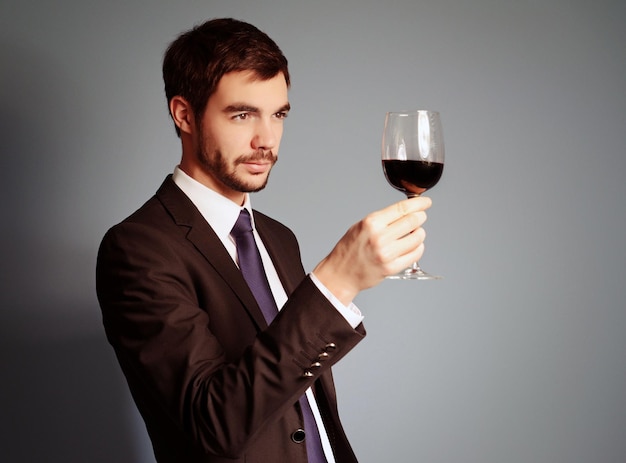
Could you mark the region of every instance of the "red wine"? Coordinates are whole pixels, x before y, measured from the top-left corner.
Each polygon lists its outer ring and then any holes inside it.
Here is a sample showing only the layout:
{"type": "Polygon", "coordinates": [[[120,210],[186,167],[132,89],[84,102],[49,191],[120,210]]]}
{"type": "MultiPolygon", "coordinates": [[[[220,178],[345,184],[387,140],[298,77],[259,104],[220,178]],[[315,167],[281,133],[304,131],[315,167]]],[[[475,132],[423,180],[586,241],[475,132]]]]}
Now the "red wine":
{"type": "Polygon", "coordinates": [[[408,195],[419,195],[437,184],[443,172],[443,163],[411,160],[383,160],[383,170],[388,181],[392,186],[408,195]]]}

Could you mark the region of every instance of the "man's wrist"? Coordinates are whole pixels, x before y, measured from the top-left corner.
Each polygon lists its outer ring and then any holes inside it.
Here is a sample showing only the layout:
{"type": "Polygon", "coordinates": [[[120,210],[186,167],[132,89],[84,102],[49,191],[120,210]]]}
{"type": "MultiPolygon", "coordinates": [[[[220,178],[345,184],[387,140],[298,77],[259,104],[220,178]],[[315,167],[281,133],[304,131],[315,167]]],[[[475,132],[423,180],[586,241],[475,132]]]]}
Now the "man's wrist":
{"type": "Polygon", "coordinates": [[[326,287],[344,306],[348,306],[353,300],[360,290],[354,289],[342,282],[343,280],[339,278],[327,269],[330,267],[326,263],[328,259],[323,259],[316,267],[313,271],[318,281],[326,287]]]}
{"type": "Polygon", "coordinates": [[[336,295],[323,283],[320,280],[314,273],[310,273],[310,277],[312,281],[322,293],[331,303],[353,328],[355,328],[362,322],[364,318],[361,312],[355,304],[353,304],[351,300],[346,304],[335,296],[336,295]]]}

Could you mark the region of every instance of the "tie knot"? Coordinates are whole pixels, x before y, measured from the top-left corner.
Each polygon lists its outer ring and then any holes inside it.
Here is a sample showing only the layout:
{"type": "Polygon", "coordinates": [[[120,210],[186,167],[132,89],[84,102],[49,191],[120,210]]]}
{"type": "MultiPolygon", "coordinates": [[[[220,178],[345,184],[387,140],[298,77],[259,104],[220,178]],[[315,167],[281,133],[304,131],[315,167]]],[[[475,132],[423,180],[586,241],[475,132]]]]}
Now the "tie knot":
{"type": "Polygon", "coordinates": [[[252,232],[251,218],[248,209],[242,209],[238,218],[231,232],[234,237],[241,236],[248,233],[252,232]]]}

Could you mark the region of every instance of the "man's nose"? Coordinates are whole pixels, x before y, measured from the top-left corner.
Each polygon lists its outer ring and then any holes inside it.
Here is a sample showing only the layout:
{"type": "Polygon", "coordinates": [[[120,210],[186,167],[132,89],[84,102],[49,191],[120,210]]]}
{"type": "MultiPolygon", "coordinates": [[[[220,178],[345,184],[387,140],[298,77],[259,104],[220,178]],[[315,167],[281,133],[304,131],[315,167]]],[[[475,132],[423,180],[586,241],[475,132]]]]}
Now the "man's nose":
{"type": "Polygon", "coordinates": [[[276,146],[279,136],[277,132],[278,128],[274,126],[270,121],[261,121],[258,122],[252,142],[252,148],[256,150],[271,150],[276,146]]]}

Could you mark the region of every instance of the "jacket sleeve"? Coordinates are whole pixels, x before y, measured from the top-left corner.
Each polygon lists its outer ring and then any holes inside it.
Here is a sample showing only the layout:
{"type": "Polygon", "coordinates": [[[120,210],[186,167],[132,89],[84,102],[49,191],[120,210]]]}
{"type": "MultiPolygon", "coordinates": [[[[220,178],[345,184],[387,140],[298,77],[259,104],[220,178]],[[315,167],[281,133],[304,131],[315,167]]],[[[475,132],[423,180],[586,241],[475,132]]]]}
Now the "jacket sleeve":
{"type": "MultiPolygon", "coordinates": [[[[193,249],[152,226],[129,222],[113,227],[104,238],[98,254],[96,285],[107,337],[114,348],[137,405],[149,426],[178,428],[204,452],[238,459],[261,430],[282,416],[314,381],[353,348],[365,335],[362,325],[353,330],[307,276],[297,286],[272,324],[265,329],[256,331],[248,346],[234,358],[225,347],[224,333],[214,332],[217,314],[228,313],[241,303],[236,294],[217,290],[215,296],[205,294],[226,286],[218,278],[204,275],[193,249]],[[211,301],[212,307],[202,306],[201,301],[211,301]]],[[[250,332],[251,320],[240,322],[250,332]]],[[[229,338],[238,336],[235,327],[229,338]]]]}

